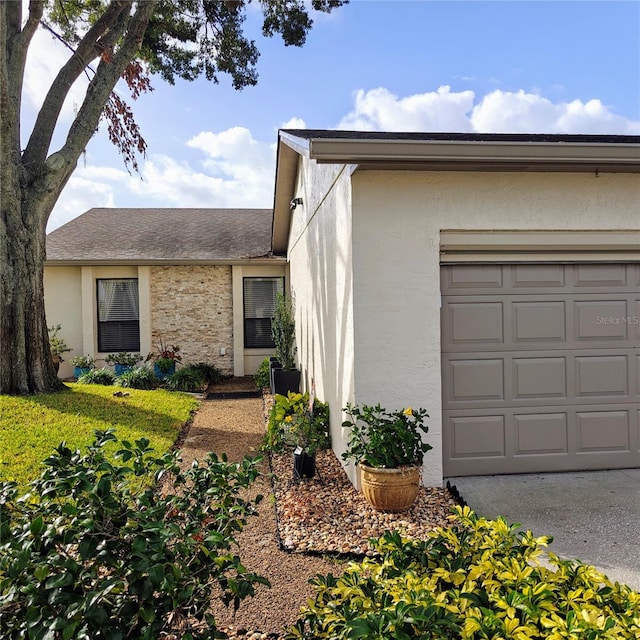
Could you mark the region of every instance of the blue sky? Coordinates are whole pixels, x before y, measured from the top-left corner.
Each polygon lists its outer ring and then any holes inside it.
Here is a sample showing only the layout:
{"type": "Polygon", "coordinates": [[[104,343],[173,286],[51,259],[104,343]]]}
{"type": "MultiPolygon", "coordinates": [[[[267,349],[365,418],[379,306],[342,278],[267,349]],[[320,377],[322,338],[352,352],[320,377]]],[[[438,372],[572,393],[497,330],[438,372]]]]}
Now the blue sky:
{"type": "MultiPolygon", "coordinates": [[[[281,126],[391,130],[478,131],[640,134],[640,2],[541,2],[446,2],[354,0],[329,16],[319,15],[303,49],[284,47],[279,39],[265,39],[260,35],[257,10],[246,22],[261,51],[258,86],[235,92],[224,77],[219,85],[200,81],[169,86],[155,78],[155,91],[134,104],[134,111],[148,145],[147,159],[140,162],[142,177],[130,176],[102,131],[91,141],[85,158],[64,191],[49,224],[50,230],[95,206],[134,206],[271,207],[276,131],[281,126]]],[[[27,121],[41,97],[44,78],[56,61],[55,44],[45,35],[36,44],[39,64],[32,66],[24,108],[27,121]]],[[[65,115],[68,123],[73,107],[83,96],[80,86],[65,115]]]]}

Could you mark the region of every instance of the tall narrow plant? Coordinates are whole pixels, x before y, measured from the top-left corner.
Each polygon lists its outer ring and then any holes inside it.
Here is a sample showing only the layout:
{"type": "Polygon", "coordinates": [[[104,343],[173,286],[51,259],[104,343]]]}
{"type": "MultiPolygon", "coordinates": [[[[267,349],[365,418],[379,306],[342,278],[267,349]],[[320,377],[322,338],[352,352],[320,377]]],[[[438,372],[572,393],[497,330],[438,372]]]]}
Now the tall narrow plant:
{"type": "Polygon", "coordinates": [[[294,345],[295,337],[295,305],[293,295],[287,296],[281,293],[276,293],[276,307],[274,316],[272,322],[272,335],[276,350],[276,355],[284,370],[294,369],[294,358],[296,350],[294,345]]]}

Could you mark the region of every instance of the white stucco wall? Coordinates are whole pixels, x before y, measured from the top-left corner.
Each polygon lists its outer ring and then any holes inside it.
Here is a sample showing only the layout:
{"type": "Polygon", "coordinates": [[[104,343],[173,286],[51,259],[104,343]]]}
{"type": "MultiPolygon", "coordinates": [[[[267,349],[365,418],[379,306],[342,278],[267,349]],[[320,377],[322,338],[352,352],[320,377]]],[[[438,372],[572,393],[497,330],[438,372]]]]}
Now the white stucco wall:
{"type": "Polygon", "coordinates": [[[425,460],[424,481],[436,486],[442,483],[442,431],[441,408],[439,236],[441,230],[627,230],[640,228],[640,176],[624,174],[546,174],[362,171],[353,174],[353,314],[355,326],[354,353],[354,398],[359,403],[380,403],[390,409],[412,406],[426,408],[430,414],[428,442],[434,447],[425,460]]]}
{"type": "Polygon", "coordinates": [[[338,454],[342,453],[341,428],[342,418],[340,408],[353,399],[354,382],[353,375],[354,352],[353,333],[351,229],[351,195],[348,167],[323,166],[305,161],[301,166],[295,196],[303,198],[304,204],[294,209],[289,242],[290,288],[294,292],[296,308],[297,357],[302,371],[303,388],[309,390],[314,384],[317,398],[330,403],[332,436],[338,454]]]}

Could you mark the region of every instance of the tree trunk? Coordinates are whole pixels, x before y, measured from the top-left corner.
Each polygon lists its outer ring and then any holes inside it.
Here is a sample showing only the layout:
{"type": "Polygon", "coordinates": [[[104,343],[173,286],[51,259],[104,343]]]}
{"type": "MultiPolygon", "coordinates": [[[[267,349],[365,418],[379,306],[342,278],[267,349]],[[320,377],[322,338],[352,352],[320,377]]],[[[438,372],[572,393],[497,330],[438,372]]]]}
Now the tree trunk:
{"type": "Polygon", "coordinates": [[[64,387],[57,377],[50,351],[44,305],[43,268],[45,253],[45,229],[46,221],[34,224],[35,212],[26,210],[31,207],[15,196],[10,195],[2,201],[2,222],[0,228],[0,304],[0,394],[26,394],[58,390],[64,387]]]}

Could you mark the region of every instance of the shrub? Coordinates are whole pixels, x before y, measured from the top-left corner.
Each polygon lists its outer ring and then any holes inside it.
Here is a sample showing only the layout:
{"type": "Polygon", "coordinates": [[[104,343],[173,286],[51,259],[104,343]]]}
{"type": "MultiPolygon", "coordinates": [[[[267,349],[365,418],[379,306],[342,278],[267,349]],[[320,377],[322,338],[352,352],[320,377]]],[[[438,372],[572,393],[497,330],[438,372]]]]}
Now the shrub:
{"type": "Polygon", "coordinates": [[[289,392],[287,396],[276,394],[269,418],[264,443],[266,449],[274,451],[281,451],[287,446],[293,447],[298,446],[302,447],[307,453],[312,454],[319,449],[330,448],[329,418],[329,405],[314,398],[313,412],[309,412],[310,393],[289,392]]]}
{"type": "Polygon", "coordinates": [[[189,366],[185,366],[166,378],[165,382],[167,389],[174,391],[181,391],[190,392],[201,391],[206,387],[206,383],[200,371],[194,369],[189,366]]]}
{"type": "Polygon", "coordinates": [[[31,485],[31,493],[18,499],[13,483],[0,483],[0,613],[4,638],[122,640],[126,638],[153,640],[174,629],[180,639],[213,638],[217,625],[208,611],[213,594],[237,607],[242,599],[254,593],[254,584],[268,584],[267,580],[246,570],[233,552],[234,537],[254,512],[254,504],[239,496],[258,477],[257,461],[246,458],[236,465],[210,454],[203,467],[195,463],[186,473],[179,470],[177,453],[157,457],[144,438],[132,444],[122,440],[115,464],[105,456],[104,447],[108,442],[119,444],[112,432],[103,430],[84,454],[68,449],[63,442],[45,462],[46,470],[31,485]],[[161,492],[148,481],[166,476],[173,481],[161,492]]]}
{"type": "Polygon", "coordinates": [[[76,356],[70,359],[70,363],[73,367],[84,368],[89,369],[94,367],[95,363],[95,359],[89,355],[84,356],[76,356]]]}
{"type": "Polygon", "coordinates": [[[216,384],[220,382],[224,379],[224,375],[220,369],[213,365],[205,362],[199,362],[187,365],[185,368],[189,368],[200,373],[204,381],[208,384],[216,384]]]}
{"type": "Polygon", "coordinates": [[[118,365],[134,367],[143,359],[140,353],[132,353],[123,351],[121,352],[108,354],[105,358],[105,362],[109,365],[118,365]]]}
{"type": "Polygon", "coordinates": [[[255,383],[258,388],[262,388],[270,386],[270,380],[269,359],[268,357],[263,360],[253,378],[255,383]]]}
{"type": "Polygon", "coordinates": [[[108,386],[114,384],[116,377],[110,370],[104,368],[100,369],[94,369],[80,376],[77,381],[80,384],[95,384],[108,386]]]}
{"type": "Polygon", "coordinates": [[[160,382],[150,367],[145,365],[126,371],[116,378],[115,382],[116,386],[146,390],[150,390],[153,389],[160,384],[160,382]]]}
{"type": "Polygon", "coordinates": [[[613,584],[592,567],[576,561],[563,560],[549,553],[554,570],[541,564],[537,558],[551,538],[534,538],[530,532],[517,532],[518,525],[510,525],[502,518],[492,521],[477,517],[468,507],[455,509],[456,524],[450,528],[437,528],[426,541],[404,541],[398,533],[388,533],[376,543],[381,557],[350,564],[342,577],[319,576],[311,581],[317,593],[286,638],[343,639],[367,638],[371,640],[425,638],[477,639],[512,638],[519,640],[546,638],[557,640],[564,638],[587,639],[627,639],[640,637],[640,594],[623,585],[613,584]]]}

